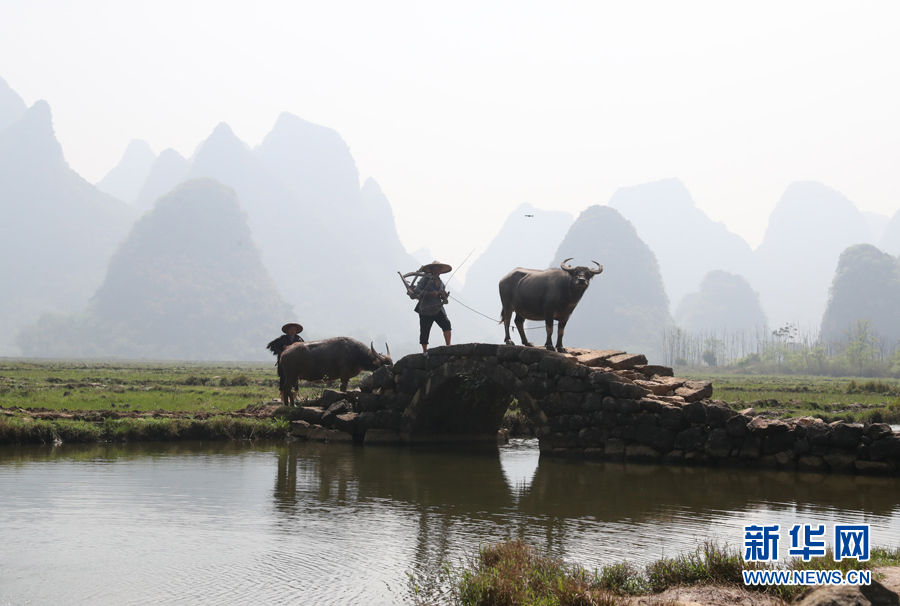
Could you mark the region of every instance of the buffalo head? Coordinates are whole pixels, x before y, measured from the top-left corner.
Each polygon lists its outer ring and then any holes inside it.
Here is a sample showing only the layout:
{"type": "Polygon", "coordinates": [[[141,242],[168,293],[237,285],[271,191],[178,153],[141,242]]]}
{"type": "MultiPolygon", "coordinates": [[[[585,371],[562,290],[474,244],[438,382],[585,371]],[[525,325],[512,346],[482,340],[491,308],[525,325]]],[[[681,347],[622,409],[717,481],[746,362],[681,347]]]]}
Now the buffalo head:
{"type": "Polygon", "coordinates": [[[597,270],[582,266],[572,267],[566,263],[573,258],[568,258],[561,263],[560,268],[568,273],[574,280],[575,287],[582,290],[587,288],[592,277],[603,271],[603,266],[595,261],[591,261],[597,265],[597,270]]]}
{"type": "Polygon", "coordinates": [[[370,351],[372,355],[377,362],[375,367],[386,366],[392,366],[393,364],[390,354],[389,348],[386,343],[387,355],[382,355],[378,353],[374,350],[374,343],[370,341],[370,351]]]}

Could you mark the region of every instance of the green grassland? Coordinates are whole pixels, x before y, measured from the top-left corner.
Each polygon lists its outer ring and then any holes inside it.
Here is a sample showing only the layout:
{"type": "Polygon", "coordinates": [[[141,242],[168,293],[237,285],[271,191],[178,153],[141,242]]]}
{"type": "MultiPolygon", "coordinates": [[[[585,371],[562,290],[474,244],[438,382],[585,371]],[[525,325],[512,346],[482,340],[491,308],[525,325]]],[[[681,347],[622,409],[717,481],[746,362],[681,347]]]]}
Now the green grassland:
{"type": "MultiPolygon", "coordinates": [[[[93,411],[114,409],[147,412],[153,411],[199,413],[228,413],[280,397],[275,369],[272,363],[123,362],[30,361],[0,360],[0,407],[11,408],[93,411]]],[[[322,391],[323,385],[302,384],[299,399],[314,398],[322,391]]]]}
{"type": "Polygon", "coordinates": [[[827,421],[840,420],[851,422],[885,422],[895,424],[900,423],[900,381],[863,378],[843,378],[816,376],[778,375],[742,375],[687,372],[678,374],[686,378],[707,380],[712,382],[714,389],[713,398],[727,402],[735,410],[751,407],[758,413],[777,418],[812,416],[822,418],[827,421]]]}

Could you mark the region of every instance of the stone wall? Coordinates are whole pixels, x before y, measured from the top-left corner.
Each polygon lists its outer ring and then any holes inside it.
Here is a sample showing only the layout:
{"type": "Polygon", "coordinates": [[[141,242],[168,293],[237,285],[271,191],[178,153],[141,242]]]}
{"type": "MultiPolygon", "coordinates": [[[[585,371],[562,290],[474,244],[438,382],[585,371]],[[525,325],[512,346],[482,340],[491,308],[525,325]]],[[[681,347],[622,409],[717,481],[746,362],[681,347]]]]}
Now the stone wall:
{"type": "Polygon", "coordinates": [[[498,392],[514,397],[535,428],[542,455],[568,458],[689,465],[723,465],[812,471],[900,475],[900,436],[885,424],[826,423],[811,417],[781,421],[754,416],[752,411],[737,412],[712,397],[712,384],[675,378],[671,368],[648,364],[645,356],[618,351],[571,350],[566,354],[515,345],[466,344],[432,348],[428,356],[417,354],[404,357],[391,368],[380,369],[361,380],[360,391],[347,393],[326,391],[319,401],[295,411],[294,435],[311,440],[363,442],[367,444],[408,442],[437,439],[433,426],[428,436],[417,435],[417,421],[439,402],[451,383],[458,394],[462,388],[475,405],[471,414],[490,410],[498,392]]]}

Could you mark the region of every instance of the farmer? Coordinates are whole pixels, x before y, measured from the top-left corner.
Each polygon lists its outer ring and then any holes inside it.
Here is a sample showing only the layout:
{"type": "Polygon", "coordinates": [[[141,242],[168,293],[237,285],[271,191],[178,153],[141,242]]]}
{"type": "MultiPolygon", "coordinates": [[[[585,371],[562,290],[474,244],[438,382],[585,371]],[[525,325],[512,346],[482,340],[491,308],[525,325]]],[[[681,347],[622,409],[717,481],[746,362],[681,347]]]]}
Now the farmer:
{"type": "Polygon", "coordinates": [[[282,402],[287,405],[289,393],[293,386],[285,385],[285,379],[283,371],[280,364],[280,359],[283,352],[288,346],[294,343],[303,342],[303,339],[298,335],[304,329],[299,323],[289,322],[282,327],[283,334],[268,344],[267,347],[273,354],[277,356],[276,365],[279,378],[279,388],[282,398],[282,402]]]}
{"type": "Polygon", "coordinates": [[[452,267],[448,265],[435,261],[421,267],[419,271],[429,274],[420,279],[415,287],[414,292],[419,301],[414,310],[419,314],[420,326],[420,343],[422,347],[423,353],[427,354],[427,347],[432,326],[435,322],[442,329],[446,346],[451,344],[451,323],[444,308],[448,301],[448,294],[445,290],[440,275],[452,271],[452,267]]]}

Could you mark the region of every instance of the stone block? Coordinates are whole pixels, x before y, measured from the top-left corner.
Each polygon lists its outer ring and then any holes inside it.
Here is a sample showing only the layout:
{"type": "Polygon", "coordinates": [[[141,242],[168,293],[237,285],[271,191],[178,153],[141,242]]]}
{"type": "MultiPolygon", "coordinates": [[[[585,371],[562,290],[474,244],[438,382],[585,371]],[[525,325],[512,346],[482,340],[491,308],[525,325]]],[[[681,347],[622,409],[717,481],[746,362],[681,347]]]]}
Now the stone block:
{"type": "Polygon", "coordinates": [[[523,386],[531,395],[534,399],[541,399],[551,392],[550,388],[550,384],[548,380],[529,376],[521,380],[523,386]]]}
{"type": "Polygon", "coordinates": [[[895,435],[891,435],[872,442],[869,446],[869,455],[872,460],[877,461],[888,459],[895,461],[900,458],[900,436],[895,435]]]}
{"type": "Polygon", "coordinates": [[[443,355],[457,357],[469,357],[474,354],[476,344],[472,343],[465,343],[461,344],[455,344],[447,346],[437,346],[429,348],[429,355],[443,355]]]}
{"type": "MultiPolygon", "coordinates": [[[[556,352],[551,352],[542,347],[525,347],[520,350],[518,357],[519,361],[527,365],[538,364],[546,356],[556,352]]],[[[557,354],[561,356],[563,354],[557,354]]]]}
{"type": "Polygon", "coordinates": [[[797,439],[796,435],[791,431],[784,433],[769,435],[763,438],[763,444],[762,451],[764,455],[773,454],[784,451],[789,451],[793,452],[793,447],[797,439]]]}
{"type": "Polygon", "coordinates": [[[660,426],[673,431],[677,432],[687,427],[687,423],[684,417],[681,407],[664,403],[658,414],[659,422],[660,426]]]}
{"type": "Polygon", "coordinates": [[[546,444],[550,449],[561,448],[574,448],[578,447],[578,432],[562,431],[558,432],[554,432],[540,440],[541,445],[546,444]]]}
{"type": "Polygon", "coordinates": [[[328,389],[324,389],[317,402],[317,405],[324,409],[327,409],[336,402],[347,399],[347,395],[343,392],[328,389]]]}
{"type": "Polygon", "coordinates": [[[293,415],[299,420],[305,421],[311,425],[320,425],[323,412],[324,412],[321,408],[315,407],[300,407],[293,415]]]}
{"type": "Polygon", "coordinates": [[[486,357],[496,356],[500,345],[496,344],[486,343],[475,343],[474,346],[473,355],[477,356],[486,357]]]}
{"type": "Polygon", "coordinates": [[[596,392],[590,392],[584,396],[584,408],[586,412],[598,412],[602,410],[604,397],[600,394],[596,392]]]}
{"type": "Polygon", "coordinates": [[[387,407],[385,405],[386,401],[384,400],[385,396],[376,395],[376,394],[364,392],[360,394],[354,407],[356,412],[373,412],[387,407]]]}
{"type": "Polygon", "coordinates": [[[625,458],[626,462],[658,462],[661,458],[660,453],[651,447],[643,444],[629,444],[625,449],[625,458]]]}
{"type": "Polygon", "coordinates": [[[605,361],[609,358],[618,355],[626,354],[625,352],[617,350],[602,350],[598,351],[591,351],[587,353],[576,356],[576,360],[580,364],[591,367],[606,366],[605,361]]]}
{"type": "Polygon", "coordinates": [[[651,395],[652,396],[645,396],[638,401],[642,411],[654,414],[660,413],[664,405],[662,402],[651,395]]]}
{"type": "Polygon", "coordinates": [[[554,376],[565,373],[567,368],[574,363],[568,358],[564,357],[548,356],[543,357],[538,363],[538,367],[541,372],[545,372],[549,376],[554,376]]]}
{"type": "Polygon", "coordinates": [[[732,447],[731,438],[724,428],[717,428],[710,432],[704,446],[704,451],[707,456],[715,458],[722,458],[726,457],[731,453],[732,447]]]}
{"type": "Polygon", "coordinates": [[[340,400],[330,405],[322,414],[320,423],[324,426],[332,426],[335,417],[341,414],[349,413],[353,413],[353,406],[348,400],[340,400]]]}
{"type": "Polygon", "coordinates": [[[587,379],[594,371],[590,368],[586,366],[576,365],[570,365],[566,370],[566,375],[572,377],[579,379],[587,379]]]}
{"type": "Polygon", "coordinates": [[[724,428],[728,420],[737,414],[737,413],[723,404],[715,403],[709,403],[705,405],[706,419],[707,424],[712,428],[724,428]]]}
{"type": "Polygon", "coordinates": [[[495,365],[490,371],[491,379],[509,393],[514,393],[519,389],[520,382],[512,371],[501,365],[495,365]]]}
{"type": "Polygon", "coordinates": [[[648,364],[644,365],[638,365],[633,368],[648,378],[652,378],[657,375],[661,377],[673,377],[674,373],[672,368],[660,365],[653,365],[648,364]]]}
{"type": "Polygon", "coordinates": [[[604,458],[610,460],[620,460],[624,458],[626,443],[624,440],[612,438],[606,441],[603,448],[604,454],[604,458]]]}
{"type": "Polygon", "coordinates": [[[528,366],[520,362],[516,361],[511,361],[505,362],[502,365],[515,375],[518,379],[524,378],[528,373],[528,366]]]}
{"type": "Polygon", "coordinates": [[[566,392],[560,394],[562,412],[568,414],[578,414],[586,412],[584,404],[584,394],[578,393],[564,393],[566,392]]]}
{"type": "Polygon", "coordinates": [[[675,448],[687,451],[703,451],[707,437],[701,427],[692,427],[677,433],[673,444],[675,448]]]}
{"type": "Polygon", "coordinates": [[[606,359],[605,365],[615,370],[627,370],[632,369],[639,365],[647,365],[647,358],[642,354],[632,354],[624,353],[622,354],[614,355],[606,359]]]}
{"type": "Polygon", "coordinates": [[[746,426],[752,434],[758,437],[765,438],[788,432],[792,429],[789,424],[779,420],[770,420],[763,417],[753,417],[746,426]]]}
{"type": "Polygon", "coordinates": [[[451,360],[453,358],[451,356],[443,355],[436,355],[432,353],[428,353],[430,354],[425,358],[427,367],[426,370],[433,370],[441,366],[451,360]]]}
{"type": "Polygon", "coordinates": [[[628,425],[628,426],[619,424],[619,420],[617,418],[617,426],[608,429],[607,434],[609,438],[616,438],[630,442],[635,440],[636,429],[636,425],[628,425]]]}
{"type": "Polygon", "coordinates": [[[600,428],[594,427],[583,427],[578,434],[578,445],[582,447],[603,448],[605,441],[605,434],[600,428]]]}
{"type": "Polygon", "coordinates": [[[641,412],[640,400],[624,399],[617,399],[617,409],[621,414],[630,415],[634,415],[641,412]]]}
{"type": "Polygon", "coordinates": [[[863,426],[859,424],[850,424],[842,422],[835,422],[830,425],[832,432],[832,446],[846,449],[855,448],[860,442],[863,437],[863,426]]]}
{"type": "Polygon", "coordinates": [[[635,400],[639,400],[650,392],[647,390],[634,384],[622,383],[617,382],[609,384],[610,391],[613,397],[635,400]]]}
{"type": "Polygon", "coordinates": [[[563,414],[562,399],[559,393],[551,393],[538,401],[538,406],[547,416],[563,414]]]}
{"type": "Polygon", "coordinates": [[[865,437],[866,437],[873,441],[892,435],[893,432],[889,424],[883,423],[874,423],[865,428],[864,433],[865,437]]]}
{"type": "Polygon", "coordinates": [[[739,414],[726,421],[725,428],[731,436],[738,438],[742,438],[749,434],[748,424],[751,419],[743,414],[739,414]]]}
{"type": "Polygon", "coordinates": [[[749,435],[744,438],[743,443],[739,451],[739,458],[747,460],[756,459],[760,456],[762,445],[762,440],[758,437],[751,435],[749,435]]]}
{"type": "Polygon", "coordinates": [[[583,392],[588,390],[587,385],[581,380],[574,377],[566,376],[561,376],[557,382],[557,389],[562,392],[583,392]]]}
{"type": "Polygon", "coordinates": [[[690,423],[700,424],[701,425],[706,424],[707,420],[706,415],[706,406],[701,402],[692,402],[684,405],[682,409],[686,420],[690,423]]]}
{"type": "Polygon", "coordinates": [[[356,434],[356,423],[358,415],[350,411],[349,413],[339,414],[333,420],[331,424],[334,429],[352,434],[356,434]]]}
{"type": "Polygon", "coordinates": [[[831,428],[823,423],[809,425],[805,429],[805,436],[811,447],[819,446],[824,447],[830,446],[832,433],[831,428]]]}
{"type": "Polygon", "coordinates": [[[634,381],[635,384],[647,390],[651,393],[658,396],[666,396],[672,389],[667,384],[659,383],[654,381],[638,379],[634,381]]]}
{"type": "Polygon", "coordinates": [[[291,421],[291,435],[295,437],[306,438],[311,425],[307,422],[302,420],[291,421]]]}
{"type": "Polygon", "coordinates": [[[682,397],[686,402],[692,402],[710,398],[713,393],[712,383],[704,381],[685,381],[684,385],[675,389],[675,395],[682,397]]]}
{"type": "Polygon", "coordinates": [[[649,446],[655,450],[661,452],[666,452],[672,449],[675,439],[675,433],[671,431],[657,426],[645,425],[638,425],[635,432],[635,439],[640,443],[649,446]]]}
{"type": "Polygon", "coordinates": [[[647,412],[643,412],[634,416],[635,421],[635,425],[640,426],[658,426],[658,417],[651,413],[647,412]]]}

